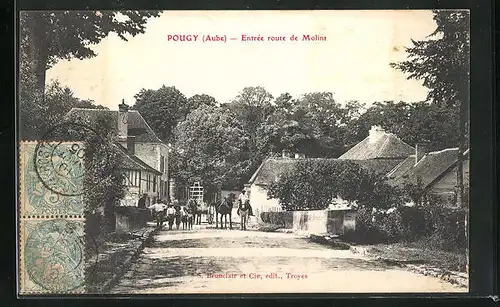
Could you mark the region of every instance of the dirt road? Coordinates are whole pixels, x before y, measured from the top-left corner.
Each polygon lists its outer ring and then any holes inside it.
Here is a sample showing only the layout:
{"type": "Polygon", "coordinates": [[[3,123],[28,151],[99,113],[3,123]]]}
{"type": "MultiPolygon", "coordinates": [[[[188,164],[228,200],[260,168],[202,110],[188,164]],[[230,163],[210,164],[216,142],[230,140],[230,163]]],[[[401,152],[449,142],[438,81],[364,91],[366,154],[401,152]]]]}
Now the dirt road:
{"type": "Polygon", "coordinates": [[[250,231],[204,229],[196,225],[197,229],[190,231],[161,231],[150,246],[145,248],[141,255],[111,292],[120,294],[153,293],[167,294],[172,293],[288,293],[334,292],[338,293],[355,292],[463,292],[467,290],[432,277],[416,274],[398,267],[391,267],[347,250],[335,250],[297,237],[291,234],[250,231]]]}

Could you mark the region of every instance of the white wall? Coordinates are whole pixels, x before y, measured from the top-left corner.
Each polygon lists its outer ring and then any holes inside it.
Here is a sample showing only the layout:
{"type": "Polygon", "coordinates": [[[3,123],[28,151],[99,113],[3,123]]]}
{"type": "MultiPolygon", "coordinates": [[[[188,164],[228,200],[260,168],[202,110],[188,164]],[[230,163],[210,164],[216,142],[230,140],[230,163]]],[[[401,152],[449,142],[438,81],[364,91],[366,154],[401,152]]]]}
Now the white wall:
{"type": "Polygon", "coordinates": [[[329,231],[327,231],[328,210],[311,210],[307,211],[293,211],[293,230],[303,231],[308,233],[319,234],[325,234],[329,231]]]}
{"type": "MultiPolygon", "coordinates": [[[[164,170],[161,176],[160,175],[160,180],[164,181],[166,189],[163,195],[161,195],[162,198],[166,198],[169,183],[168,182],[168,175],[169,177],[168,166],[169,162],[168,155],[168,146],[164,144],[160,143],[135,143],[135,155],[151,167],[159,171],[160,171],[161,161],[160,157],[163,156],[165,157],[165,165],[164,170]]],[[[160,192],[160,182],[158,179],[157,188],[160,192]]]]}
{"type": "Polygon", "coordinates": [[[282,211],[279,203],[277,199],[267,199],[267,191],[264,187],[252,184],[250,188],[250,202],[252,207],[254,211],[254,215],[260,219],[260,212],[278,211],[282,211]]]}

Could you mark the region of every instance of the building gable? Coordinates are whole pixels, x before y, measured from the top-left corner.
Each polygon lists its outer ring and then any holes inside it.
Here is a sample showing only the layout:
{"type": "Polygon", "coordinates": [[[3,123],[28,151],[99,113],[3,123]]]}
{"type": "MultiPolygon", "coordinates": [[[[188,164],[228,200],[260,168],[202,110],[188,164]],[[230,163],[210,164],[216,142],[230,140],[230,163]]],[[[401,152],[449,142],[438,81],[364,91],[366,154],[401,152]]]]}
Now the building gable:
{"type": "MultiPolygon", "coordinates": [[[[142,116],[137,110],[128,110],[128,134],[131,136],[135,136],[135,142],[144,143],[163,143],[157,136],[142,116]]],[[[65,116],[65,120],[70,120],[81,119],[87,122],[91,125],[96,124],[99,115],[106,115],[111,117],[115,125],[118,126],[118,111],[101,109],[72,108],[65,116]]]]}
{"type": "Polygon", "coordinates": [[[339,159],[352,160],[384,159],[404,159],[415,152],[414,148],[398,138],[394,134],[385,132],[384,130],[377,126],[373,126],[366,138],[339,157],[339,159]]]}
{"type": "MultiPolygon", "coordinates": [[[[400,165],[401,170],[396,169],[390,173],[390,184],[397,186],[402,187],[406,184],[412,184],[416,185],[420,182],[422,188],[427,189],[450,171],[456,166],[457,160],[458,148],[449,148],[442,150],[428,153],[415,164],[415,159],[414,157],[410,160],[404,162],[405,166],[400,165]],[[412,159],[414,163],[410,163],[412,159]]],[[[467,160],[469,151],[467,150],[464,155],[467,160]]]]}

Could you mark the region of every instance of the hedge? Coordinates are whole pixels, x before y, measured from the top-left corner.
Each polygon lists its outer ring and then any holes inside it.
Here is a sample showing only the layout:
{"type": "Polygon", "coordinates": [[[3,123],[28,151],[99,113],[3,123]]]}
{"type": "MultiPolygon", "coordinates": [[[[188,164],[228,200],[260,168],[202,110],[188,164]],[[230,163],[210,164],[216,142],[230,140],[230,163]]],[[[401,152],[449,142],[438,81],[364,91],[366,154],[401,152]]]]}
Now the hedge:
{"type": "Polygon", "coordinates": [[[465,210],[449,208],[428,205],[421,207],[402,207],[390,213],[377,213],[373,214],[371,209],[365,208],[360,208],[357,215],[355,236],[348,239],[359,241],[366,244],[381,243],[391,243],[403,241],[411,242],[424,238],[430,239],[431,244],[443,250],[456,251],[461,251],[465,249],[467,245],[467,241],[465,235],[465,210]]]}

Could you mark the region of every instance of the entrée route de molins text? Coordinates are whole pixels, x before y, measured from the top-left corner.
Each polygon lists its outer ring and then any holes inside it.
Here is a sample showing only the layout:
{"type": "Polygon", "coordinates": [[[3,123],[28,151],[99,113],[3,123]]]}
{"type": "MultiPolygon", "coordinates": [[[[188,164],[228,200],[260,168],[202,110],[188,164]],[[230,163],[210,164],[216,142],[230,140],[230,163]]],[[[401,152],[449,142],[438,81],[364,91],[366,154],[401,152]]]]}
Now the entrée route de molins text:
{"type": "Polygon", "coordinates": [[[283,35],[249,35],[243,34],[238,36],[234,36],[228,37],[226,35],[222,35],[214,34],[216,35],[207,34],[209,35],[191,34],[167,34],[167,41],[172,42],[225,42],[229,41],[252,42],[280,42],[317,41],[326,41],[327,37],[323,35],[315,34],[304,34],[296,35],[294,34],[285,36],[283,35]]]}

